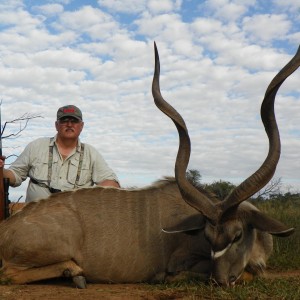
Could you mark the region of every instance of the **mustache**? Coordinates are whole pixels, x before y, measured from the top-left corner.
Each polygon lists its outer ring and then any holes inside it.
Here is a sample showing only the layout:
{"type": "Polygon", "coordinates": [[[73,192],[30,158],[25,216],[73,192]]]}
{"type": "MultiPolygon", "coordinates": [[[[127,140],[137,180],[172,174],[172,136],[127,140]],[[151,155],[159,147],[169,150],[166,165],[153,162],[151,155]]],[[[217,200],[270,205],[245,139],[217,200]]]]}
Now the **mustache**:
{"type": "Polygon", "coordinates": [[[65,131],[69,131],[70,130],[74,132],[74,128],[70,127],[67,127],[63,130],[65,131]]]}

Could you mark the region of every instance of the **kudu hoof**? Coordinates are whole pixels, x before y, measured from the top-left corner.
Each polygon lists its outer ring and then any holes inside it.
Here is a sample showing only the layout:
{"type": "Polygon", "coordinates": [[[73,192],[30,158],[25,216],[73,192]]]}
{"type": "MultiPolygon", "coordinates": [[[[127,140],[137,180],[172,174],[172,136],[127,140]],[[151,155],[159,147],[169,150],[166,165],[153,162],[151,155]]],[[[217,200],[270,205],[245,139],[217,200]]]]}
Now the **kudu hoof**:
{"type": "Polygon", "coordinates": [[[86,281],[84,276],[74,276],[72,279],[75,284],[77,288],[82,289],[86,289],[87,287],[86,281]]]}

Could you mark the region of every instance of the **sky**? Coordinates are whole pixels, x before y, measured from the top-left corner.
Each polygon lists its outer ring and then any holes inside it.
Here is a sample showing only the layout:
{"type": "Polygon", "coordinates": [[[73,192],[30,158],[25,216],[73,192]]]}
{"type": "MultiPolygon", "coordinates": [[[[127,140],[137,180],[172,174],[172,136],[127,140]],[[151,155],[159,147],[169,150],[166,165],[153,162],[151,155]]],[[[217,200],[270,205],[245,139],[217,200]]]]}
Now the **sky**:
{"type": "MultiPolygon", "coordinates": [[[[260,117],[260,106],[266,90],[271,80],[296,52],[300,43],[300,1],[288,0],[212,0],[208,1],[190,0],[37,0],[2,0],[0,4],[0,88],[2,125],[26,114],[41,117],[32,119],[20,134],[12,136],[24,126],[24,122],[8,123],[3,134],[3,155],[8,155],[7,164],[11,163],[30,141],[43,136],[54,136],[56,132],[54,126],[57,109],[64,105],[73,104],[81,108],[85,124],[80,140],[96,147],[119,178],[122,187],[141,187],[149,185],[164,176],[173,176],[178,143],[178,135],[173,122],[156,108],[151,92],[154,63],[153,43],[156,42],[160,56],[161,70],[160,84],[163,97],[182,115],[188,128],[192,144],[191,158],[188,169],[200,170],[202,184],[222,180],[238,185],[259,168],[266,157],[268,149],[268,142],[260,117]]],[[[287,79],[278,92],[275,107],[282,143],[281,157],[274,178],[280,178],[286,191],[300,192],[300,69],[287,79]]],[[[10,188],[10,199],[15,200],[26,193],[27,181],[17,188],[10,188]]]]}

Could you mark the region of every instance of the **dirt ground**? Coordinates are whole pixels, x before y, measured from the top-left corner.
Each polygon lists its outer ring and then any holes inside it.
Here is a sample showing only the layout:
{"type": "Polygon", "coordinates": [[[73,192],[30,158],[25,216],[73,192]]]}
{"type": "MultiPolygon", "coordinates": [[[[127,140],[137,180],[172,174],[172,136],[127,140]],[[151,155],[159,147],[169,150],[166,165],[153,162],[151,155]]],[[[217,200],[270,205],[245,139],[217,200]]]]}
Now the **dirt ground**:
{"type": "MultiPolygon", "coordinates": [[[[79,300],[83,299],[86,300],[99,299],[104,300],[108,299],[111,300],[130,299],[134,300],[147,299],[151,300],[170,299],[184,299],[187,295],[179,290],[165,289],[167,290],[161,290],[150,285],[144,284],[88,284],[87,289],[77,289],[69,279],[56,279],[32,284],[20,285],[0,285],[0,300],[65,300],[74,299],[79,300]]],[[[271,273],[265,274],[267,278],[285,277],[300,276],[300,270],[298,271],[279,273],[271,273]]]]}
{"type": "Polygon", "coordinates": [[[174,292],[158,291],[147,285],[141,284],[88,284],[87,289],[77,289],[70,281],[60,280],[52,280],[35,284],[19,285],[0,286],[0,299],[7,300],[67,300],[71,299],[82,300],[80,299],[89,300],[95,300],[99,299],[103,300],[110,299],[108,300],[143,299],[180,299],[183,295],[172,293],[174,292]]]}
{"type": "Polygon", "coordinates": [[[7,300],[58,300],[77,299],[75,300],[84,299],[84,300],[107,299],[115,300],[124,299],[177,299],[175,298],[169,298],[168,295],[154,293],[149,289],[145,288],[145,285],[111,284],[89,284],[87,289],[84,290],[75,288],[71,283],[60,280],[61,281],[50,281],[36,284],[20,285],[0,286],[0,299],[7,300]]]}

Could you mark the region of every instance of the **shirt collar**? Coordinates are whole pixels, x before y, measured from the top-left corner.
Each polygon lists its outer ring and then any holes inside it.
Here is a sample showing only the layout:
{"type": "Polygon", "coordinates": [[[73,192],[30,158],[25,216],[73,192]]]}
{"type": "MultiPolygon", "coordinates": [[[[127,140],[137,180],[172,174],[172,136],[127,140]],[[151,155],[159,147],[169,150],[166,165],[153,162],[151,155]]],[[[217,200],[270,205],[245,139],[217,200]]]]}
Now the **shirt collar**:
{"type": "MultiPolygon", "coordinates": [[[[50,146],[52,146],[53,148],[54,144],[56,144],[57,137],[57,133],[53,138],[50,139],[50,146]]],[[[80,152],[81,150],[81,142],[79,138],[78,139],[78,143],[76,149],[77,152],[80,152]]]]}

